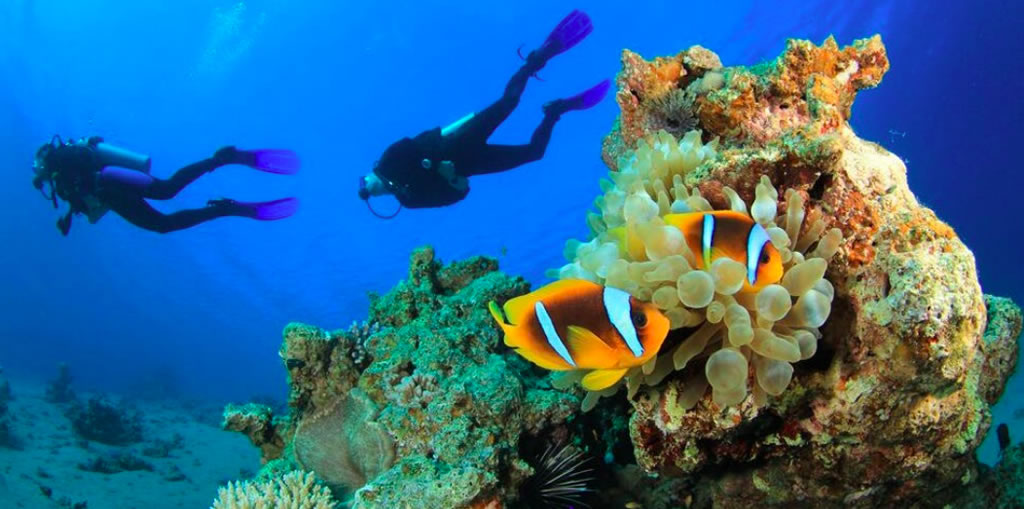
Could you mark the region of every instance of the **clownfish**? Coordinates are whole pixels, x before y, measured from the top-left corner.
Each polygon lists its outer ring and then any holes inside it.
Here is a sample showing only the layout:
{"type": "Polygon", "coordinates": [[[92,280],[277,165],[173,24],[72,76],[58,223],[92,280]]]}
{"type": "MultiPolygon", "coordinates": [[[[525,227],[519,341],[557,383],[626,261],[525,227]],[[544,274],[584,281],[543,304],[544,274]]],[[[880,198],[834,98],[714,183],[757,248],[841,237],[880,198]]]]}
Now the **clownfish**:
{"type": "Polygon", "coordinates": [[[561,371],[576,370],[591,370],[580,382],[586,390],[596,391],[611,387],[625,375],[628,369],[644,364],[657,354],[669,330],[669,320],[652,304],[639,301],[620,289],[602,286],[586,280],[560,280],[506,302],[502,311],[494,301],[489,302],[489,312],[505,333],[504,342],[524,358],[545,369],[561,371]]]}
{"type": "MultiPolygon", "coordinates": [[[[681,231],[688,246],[695,255],[697,268],[707,270],[714,261],[722,257],[727,257],[743,264],[747,272],[742,291],[755,291],[780,281],[784,272],[781,254],[771,241],[767,230],[745,213],[728,210],[669,214],[662,217],[666,224],[676,227],[681,231]]],[[[609,230],[635,259],[646,259],[646,253],[638,237],[629,235],[627,241],[627,231],[624,226],[609,230]]]]}

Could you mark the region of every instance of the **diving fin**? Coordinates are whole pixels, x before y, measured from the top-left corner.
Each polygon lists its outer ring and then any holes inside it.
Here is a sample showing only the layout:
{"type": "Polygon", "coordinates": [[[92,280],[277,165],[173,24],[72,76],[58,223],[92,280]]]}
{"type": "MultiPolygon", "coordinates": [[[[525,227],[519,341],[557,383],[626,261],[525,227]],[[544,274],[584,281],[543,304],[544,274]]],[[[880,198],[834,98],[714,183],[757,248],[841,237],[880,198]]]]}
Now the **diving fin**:
{"type": "Polygon", "coordinates": [[[568,111],[588,109],[600,103],[607,94],[611,86],[610,80],[606,79],[581,93],[565,99],[559,99],[546,103],[543,107],[545,115],[553,115],[558,116],[568,111]]]}
{"type": "Polygon", "coordinates": [[[248,165],[256,169],[271,173],[280,174],[294,174],[298,172],[301,166],[300,160],[297,154],[291,150],[265,149],[264,150],[244,151],[239,152],[252,155],[252,164],[246,163],[248,165]]]}
{"type": "Polygon", "coordinates": [[[245,202],[229,199],[210,200],[207,206],[220,207],[237,207],[235,215],[246,217],[259,220],[268,221],[283,219],[291,216],[298,210],[299,204],[299,199],[290,197],[281,199],[263,202],[245,202]]]}
{"type": "Polygon", "coordinates": [[[554,28],[540,48],[534,53],[541,61],[541,68],[549,59],[570,49],[576,45],[592,32],[593,28],[591,20],[587,14],[579,10],[573,10],[554,28]]]}
{"type": "Polygon", "coordinates": [[[231,146],[220,148],[213,157],[220,160],[225,164],[242,164],[261,171],[277,174],[294,174],[298,172],[301,166],[301,162],[297,154],[291,150],[275,149],[241,150],[231,146]]]}

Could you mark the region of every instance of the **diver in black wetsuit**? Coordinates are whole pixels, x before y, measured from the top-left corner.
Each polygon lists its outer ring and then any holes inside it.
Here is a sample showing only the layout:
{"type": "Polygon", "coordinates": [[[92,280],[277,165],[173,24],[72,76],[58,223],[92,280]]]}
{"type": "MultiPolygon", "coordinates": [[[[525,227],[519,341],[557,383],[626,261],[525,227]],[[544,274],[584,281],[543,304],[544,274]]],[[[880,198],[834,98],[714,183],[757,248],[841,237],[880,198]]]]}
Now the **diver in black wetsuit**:
{"type": "Polygon", "coordinates": [[[543,158],[554,126],[564,112],[590,108],[601,101],[610,87],[610,82],[606,80],[576,96],[552,101],[544,105],[544,118],[534,132],[529,144],[512,146],[487,144],[487,139],[517,106],[529,78],[542,69],[549,59],[573,47],[593,30],[588,16],[580,11],[572,11],[551,33],[543,45],[528,55],[525,63],[510,79],[501,98],[480,112],[470,115],[443,129],[438,127],[422,132],[414,138],[403,138],[386,149],[370,174],[360,178],[359,197],[366,201],[372,196],[393,194],[405,208],[439,207],[455,203],[465,198],[469,191],[467,177],[504,171],[543,158]]]}
{"type": "Polygon", "coordinates": [[[50,142],[42,145],[37,151],[34,169],[33,185],[59,209],[58,198],[68,202],[70,210],[57,221],[58,228],[65,237],[70,230],[72,217],[78,214],[86,214],[91,224],[96,222],[110,209],[136,226],[155,232],[164,233],[184,229],[218,217],[234,216],[265,220],[281,219],[294,213],[299,203],[294,197],[266,202],[244,202],[228,199],[210,200],[205,208],[183,210],[165,215],[149,205],[147,199],[166,200],[174,197],[186,186],[201,176],[225,165],[240,164],[271,173],[290,174],[299,170],[299,160],[293,152],[282,150],[266,150],[244,151],[229,146],[218,150],[213,157],[199,161],[181,169],[168,179],[160,179],[148,175],[151,163],[148,157],[106,144],[99,136],[65,143],[56,135],[50,142]]]}

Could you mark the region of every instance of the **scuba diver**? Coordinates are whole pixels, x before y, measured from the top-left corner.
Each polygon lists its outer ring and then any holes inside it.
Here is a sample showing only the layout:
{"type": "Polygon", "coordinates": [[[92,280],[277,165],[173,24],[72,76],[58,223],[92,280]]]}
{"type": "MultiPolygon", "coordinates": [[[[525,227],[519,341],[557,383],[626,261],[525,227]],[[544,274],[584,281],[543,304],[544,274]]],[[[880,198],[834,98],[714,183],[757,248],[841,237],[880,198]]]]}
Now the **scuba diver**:
{"type": "Polygon", "coordinates": [[[527,145],[488,145],[487,140],[516,107],[530,77],[540,71],[551,58],[573,47],[593,30],[590,18],[582,11],[574,10],[561,21],[538,49],[530,52],[521,68],[511,77],[501,98],[478,113],[472,113],[444,128],[436,127],[423,132],[413,138],[402,138],[385,150],[370,174],[360,177],[358,194],[367,204],[373,214],[385,219],[394,218],[402,208],[422,208],[446,206],[462,200],[469,192],[467,177],[505,171],[542,158],[550,139],[554,125],[567,111],[587,109],[601,102],[611,86],[608,79],[577,95],[548,102],[543,107],[544,116],[527,145]],[[401,204],[392,215],[379,215],[369,203],[369,197],[393,194],[401,204]]]}
{"type": "Polygon", "coordinates": [[[298,209],[297,198],[286,198],[265,202],[244,202],[223,198],[208,201],[206,207],[165,214],[154,209],[146,200],[169,200],[199,177],[224,165],[239,164],[270,173],[295,174],[301,166],[296,153],[285,150],[240,150],[232,146],[222,147],[213,156],[182,168],[166,180],[150,176],[151,158],[106,143],[99,137],[64,142],[58,135],[37,149],[34,166],[33,186],[58,208],[58,198],[69,203],[69,210],[56,223],[63,236],[68,235],[73,215],[85,214],[91,224],[96,222],[111,209],[135,226],[159,233],[166,233],[188,228],[212,219],[229,216],[246,217],[259,220],[274,220],[289,217],[298,209]]]}

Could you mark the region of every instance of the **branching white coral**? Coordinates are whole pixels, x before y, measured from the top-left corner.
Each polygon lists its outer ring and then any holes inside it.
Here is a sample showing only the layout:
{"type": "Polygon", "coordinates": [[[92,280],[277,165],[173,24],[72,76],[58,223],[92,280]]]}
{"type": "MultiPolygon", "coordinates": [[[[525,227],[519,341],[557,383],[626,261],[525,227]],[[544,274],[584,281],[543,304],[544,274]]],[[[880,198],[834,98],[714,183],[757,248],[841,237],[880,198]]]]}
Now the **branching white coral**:
{"type": "Polygon", "coordinates": [[[314,474],[294,471],[280,477],[265,481],[249,481],[231,482],[218,490],[218,497],[212,504],[211,509],[275,509],[279,508],[298,509],[332,509],[337,507],[328,488],[316,483],[314,474]]]}
{"type": "MultiPolygon", "coordinates": [[[[641,384],[655,385],[674,370],[682,370],[693,360],[705,360],[704,369],[691,375],[684,385],[684,406],[693,407],[711,385],[713,401],[721,406],[738,405],[752,393],[756,406],[766,404],[768,396],[781,395],[792,380],[793,363],[813,357],[820,334],[818,329],[828,317],[835,291],[824,277],[828,261],[838,250],[843,240],[839,229],[829,229],[817,210],[807,211],[801,194],[791,189],[786,194],[786,209],[778,215],[778,192],[764,176],[756,188],[755,201],[748,207],[733,189],[722,188],[732,210],[748,215],[765,229],[782,260],[782,279],[765,286],[750,287],[744,263],[723,256],[704,268],[678,228],[664,221],[668,214],[712,211],[712,207],[698,190],[685,187],[684,176],[715,155],[716,143],[700,144],[700,133],[692,130],[678,144],[672,136],[662,131],[638,148],[629,162],[602,184],[605,194],[594,202],[600,212],[587,216],[594,238],[588,242],[569,241],[565,253],[569,263],[556,272],[559,278],[581,278],[622,289],[661,308],[671,322],[671,328],[688,330],[688,335],[673,351],[664,352],[641,368],[633,368],[624,379],[631,397],[641,384]]],[[[600,396],[615,393],[617,386],[598,393],[587,393],[583,409],[591,408],[600,396]]],[[[562,376],[555,384],[565,387],[576,380],[562,376]]]]}

